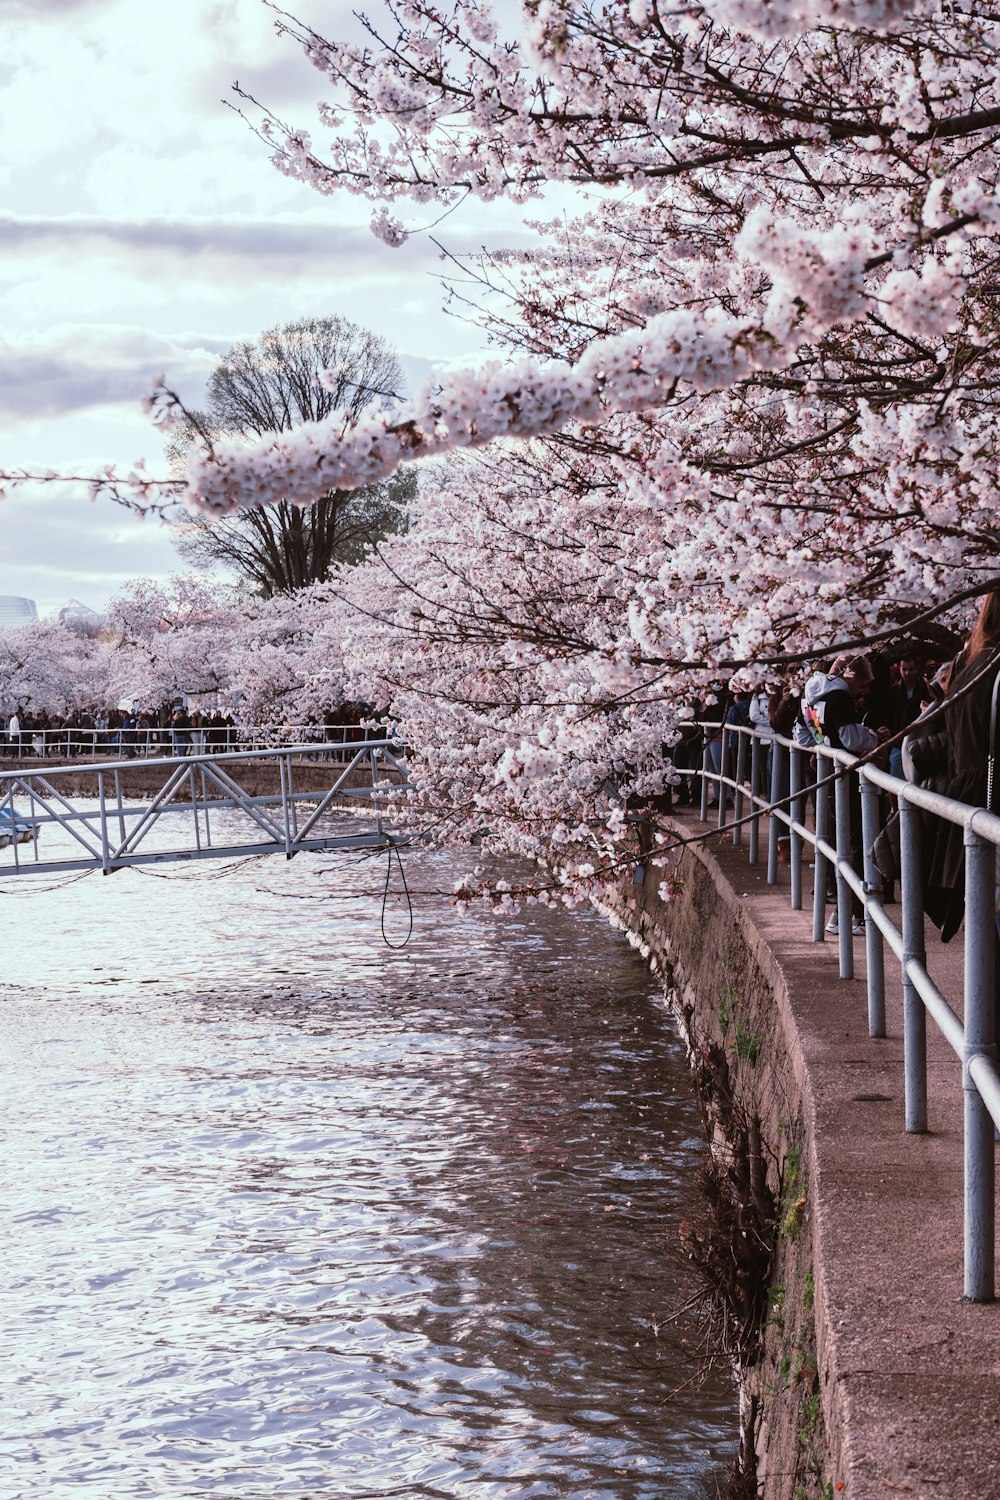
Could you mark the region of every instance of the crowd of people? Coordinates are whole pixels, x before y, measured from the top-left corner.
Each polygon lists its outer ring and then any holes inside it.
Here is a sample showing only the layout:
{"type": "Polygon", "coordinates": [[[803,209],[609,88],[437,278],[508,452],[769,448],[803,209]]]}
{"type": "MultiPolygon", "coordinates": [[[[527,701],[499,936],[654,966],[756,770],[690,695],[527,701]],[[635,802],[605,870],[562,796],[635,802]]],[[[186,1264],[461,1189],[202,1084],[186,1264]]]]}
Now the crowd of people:
{"type": "MultiPolygon", "coordinates": [[[[945,694],[941,682],[943,667],[939,657],[910,648],[894,657],[848,653],[829,662],[817,662],[800,689],[789,676],[771,687],[734,678],[728,686],[719,685],[710,702],[696,704],[693,716],[700,724],[719,727],[713,732],[709,728],[708,749],[711,770],[718,775],[724,750],[733,748],[734,735],[726,733],[727,727],[748,726],[760,731],[765,752],[775,732],[809,749],[820,742],[856,754],[866,753],[887,742],[886,766],[895,775],[903,774],[899,735],[945,694]]],[[[677,768],[693,773],[702,742],[701,735],[685,735],[673,757],[677,768]]],[[[688,777],[679,786],[676,799],[683,805],[693,800],[694,790],[688,777]]]]}
{"type": "Polygon", "coordinates": [[[36,713],[18,704],[0,723],[0,753],[15,757],[61,758],[105,752],[127,758],[169,751],[174,754],[203,753],[208,749],[221,750],[236,746],[240,728],[231,713],[191,711],[181,704],[168,704],[156,709],[88,707],[74,710],[63,716],[50,714],[44,709],[36,713]]]}
{"type": "MultiPolygon", "coordinates": [[[[18,705],[0,717],[0,757],[51,759],[101,755],[131,759],[162,754],[182,756],[225,752],[242,748],[262,737],[262,731],[246,725],[238,713],[203,710],[175,701],[154,709],[87,707],[59,716],[18,705]]],[[[327,710],[320,721],[289,727],[281,733],[306,740],[344,743],[363,737],[363,726],[373,713],[371,705],[352,701],[327,710]]]]}
{"type": "MultiPolygon", "coordinates": [[[[810,752],[821,745],[872,758],[885,770],[960,802],[1000,811],[1000,776],[996,788],[990,775],[997,731],[996,686],[1000,676],[1000,593],[999,589],[984,598],[976,623],[960,650],[948,659],[928,646],[912,645],[891,653],[848,652],[831,661],[816,662],[804,682],[790,677],[770,687],[738,677],[712,695],[713,701],[696,705],[694,717],[702,727],[684,733],[672,756],[682,777],[673,797],[683,807],[700,796],[701,756],[707,747],[710,774],[734,773],[736,727],[749,726],[760,732],[760,791],[771,792],[771,757],[775,735],[810,752]]],[[[964,859],[961,828],[938,817],[923,814],[924,907],[947,941],[960,927],[964,908],[964,859]]],[[[881,830],[873,850],[890,900],[900,873],[898,818],[894,797],[881,797],[881,830]]],[[[850,781],[848,858],[860,877],[863,865],[861,804],[856,781],[850,781]]],[[[788,758],[778,761],[777,801],[789,797],[788,758]]],[[[852,892],[852,923],[861,932],[862,905],[852,892]]],[[[829,920],[828,931],[838,932],[837,911],[829,920]]],[[[719,784],[709,779],[712,802],[719,784]]],[[[807,787],[805,803],[815,805],[807,787]]]]}

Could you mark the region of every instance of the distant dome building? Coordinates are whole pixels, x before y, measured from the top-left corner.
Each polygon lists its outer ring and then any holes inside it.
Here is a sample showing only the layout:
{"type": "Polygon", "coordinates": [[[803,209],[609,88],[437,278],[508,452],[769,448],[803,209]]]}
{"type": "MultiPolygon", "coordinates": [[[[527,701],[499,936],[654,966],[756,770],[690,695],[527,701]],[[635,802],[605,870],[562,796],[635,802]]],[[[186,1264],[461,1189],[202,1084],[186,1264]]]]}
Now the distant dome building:
{"type": "Polygon", "coordinates": [[[17,596],[0,596],[0,630],[16,628],[26,625],[38,619],[37,607],[34,600],[17,596]]]}
{"type": "Polygon", "coordinates": [[[98,613],[76,599],[71,599],[56,612],[56,620],[70,628],[99,628],[103,622],[103,617],[98,613]]]}

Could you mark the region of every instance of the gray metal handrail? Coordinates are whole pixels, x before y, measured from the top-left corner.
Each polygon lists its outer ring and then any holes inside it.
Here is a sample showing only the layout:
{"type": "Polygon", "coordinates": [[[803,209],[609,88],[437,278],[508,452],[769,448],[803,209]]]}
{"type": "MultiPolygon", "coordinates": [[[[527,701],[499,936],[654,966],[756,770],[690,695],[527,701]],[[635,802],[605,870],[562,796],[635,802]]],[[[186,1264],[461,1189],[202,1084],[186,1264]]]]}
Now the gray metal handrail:
{"type": "Polygon", "coordinates": [[[964,1104],[964,1294],[972,1302],[995,1299],[995,1127],[1000,1128],[1000,1077],[996,1035],[997,851],[1000,847],[1000,816],[920,787],[828,745],[803,746],[778,734],[742,725],[699,723],[703,738],[700,814],[708,822],[710,787],[716,787],[719,829],[730,829],[734,845],[742,844],[745,826],[749,831],[749,864],[759,863],[759,819],[769,816],[767,883],[777,884],[781,829],[788,830],[791,909],[802,910],[802,848],[814,848],[812,940],[824,941],[827,875],[836,875],[839,977],[854,977],[852,893],[864,909],[869,1035],[885,1038],[885,945],[899,961],[903,992],[905,1130],[918,1133],[927,1130],[927,1016],[931,1018],[961,1061],[964,1104]],[[965,856],[965,928],[963,962],[963,1020],[928,973],[924,940],[924,884],[921,851],[921,812],[963,829],[965,856]],[[880,829],[879,792],[895,797],[900,814],[901,919],[898,927],[885,908],[881,875],[871,852],[880,829]],[[851,859],[852,796],[859,801],[863,866],[859,873],[851,859]],[[806,802],[814,801],[814,827],[806,824],[806,802]],[[834,794],[833,843],[830,830],[831,780],[834,794]],[[767,788],[764,771],[768,752],[771,764],[767,788]]]}

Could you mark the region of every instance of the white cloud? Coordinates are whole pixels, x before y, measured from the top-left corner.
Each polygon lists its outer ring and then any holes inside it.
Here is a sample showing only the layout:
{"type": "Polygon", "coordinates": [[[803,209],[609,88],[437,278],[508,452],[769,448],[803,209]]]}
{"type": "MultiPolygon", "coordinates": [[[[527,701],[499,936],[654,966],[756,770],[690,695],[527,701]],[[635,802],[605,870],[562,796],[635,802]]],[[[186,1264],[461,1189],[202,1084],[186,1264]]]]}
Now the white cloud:
{"type": "MultiPolygon", "coordinates": [[[[401,350],[410,387],[422,384],[442,360],[467,361],[483,343],[476,329],[440,315],[439,254],[429,239],[417,237],[391,252],[367,232],[370,205],[354,198],[323,200],[277,173],[248,125],[223,104],[235,80],[296,124],[313,125],[324,82],[292,42],[274,37],[274,10],[254,0],[173,0],[168,10],[144,0],[0,0],[0,167],[4,212],[0,217],[0,467],[58,467],[89,474],[107,462],[127,466],[143,454],[158,462],[163,444],[137,407],[152,375],[163,370],[194,405],[216,360],[232,343],[298,317],[340,313],[376,330],[401,350]]],[[[170,572],[177,567],[167,533],[111,509],[107,515],[74,492],[16,493],[1,508],[0,592],[25,593],[54,605],[72,593],[98,608],[129,574],[170,572]]],[[[449,216],[443,231],[453,252],[475,251],[486,238],[510,242],[509,208],[471,204],[467,215],[449,216]]],[[[296,0],[301,19],[340,35],[357,25],[345,0],[296,0]]]]}
{"type": "Polygon", "coordinates": [[[137,406],[149,384],[150,372],[166,371],[172,384],[191,391],[201,387],[230,341],[204,339],[201,335],[179,335],[172,339],[135,327],[61,325],[37,335],[22,335],[0,340],[0,416],[44,417],[122,402],[137,406]]]}
{"type": "Polygon", "coordinates": [[[85,13],[111,9],[112,0],[0,0],[0,22],[16,19],[20,22],[27,20],[35,22],[63,22],[70,14],[75,20],[85,13]]]}
{"type": "Polygon", "coordinates": [[[131,576],[164,577],[187,570],[173,548],[170,529],[155,520],[139,520],[108,502],[89,504],[76,494],[55,490],[15,493],[0,504],[0,519],[4,532],[4,545],[0,559],[0,592],[33,598],[43,615],[73,596],[100,610],[131,576]]]}

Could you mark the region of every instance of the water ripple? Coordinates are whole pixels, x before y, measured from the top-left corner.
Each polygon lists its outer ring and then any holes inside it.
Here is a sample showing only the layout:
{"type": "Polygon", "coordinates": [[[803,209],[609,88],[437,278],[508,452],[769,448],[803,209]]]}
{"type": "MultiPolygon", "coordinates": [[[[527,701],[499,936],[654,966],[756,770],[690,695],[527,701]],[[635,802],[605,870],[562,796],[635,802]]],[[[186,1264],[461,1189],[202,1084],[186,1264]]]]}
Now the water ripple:
{"type": "MultiPolygon", "coordinates": [[[[415,941],[400,953],[380,944],[378,876],[369,863],[309,864],[250,864],[227,877],[150,881],[135,871],[5,903],[7,960],[0,998],[0,1055],[7,1081],[3,1344],[0,1495],[108,1497],[432,1497],[436,1500],[655,1500],[698,1496],[733,1442],[734,1392],[720,1372],[699,1386],[692,1326],[663,1320],[690,1295],[675,1229],[704,1149],[681,1052],[644,967],[593,913],[531,913],[502,921],[481,910],[455,914],[442,895],[417,896],[415,941]]],[[[410,855],[410,884],[430,892],[449,888],[455,873],[445,855],[410,855]]]]}

